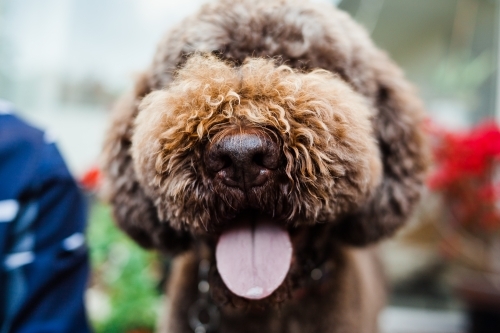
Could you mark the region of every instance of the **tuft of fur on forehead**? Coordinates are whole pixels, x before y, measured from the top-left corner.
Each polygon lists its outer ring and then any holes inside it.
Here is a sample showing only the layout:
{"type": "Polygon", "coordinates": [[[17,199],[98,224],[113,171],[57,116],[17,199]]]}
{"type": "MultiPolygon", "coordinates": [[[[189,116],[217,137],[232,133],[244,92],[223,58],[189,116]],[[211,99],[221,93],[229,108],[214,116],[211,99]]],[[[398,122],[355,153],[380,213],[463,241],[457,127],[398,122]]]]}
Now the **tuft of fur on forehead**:
{"type": "Polygon", "coordinates": [[[233,218],[244,209],[255,209],[296,225],[320,222],[332,222],[341,214],[352,210],[363,204],[381,180],[381,163],[377,146],[373,137],[371,120],[372,112],[364,97],[354,91],[340,78],[325,70],[316,70],[309,73],[303,73],[286,66],[277,66],[273,60],[248,58],[241,66],[233,66],[209,55],[196,54],[190,57],[173,82],[166,88],[152,92],[143,99],[136,121],[131,150],[137,177],[150,198],[154,198],[160,220],[167,220],[176,228],[204,231],[211,230],[219,224],[233,218]],[[282,146],[283,161],[282,172],[287,182],[267,184],[265,188],[252,188],[258,202],[252,202],[239,189],[215,186],[203,167],[202,154],[204,147],[215,135],[224,135],[224,131],[233,128],[259,128],[277,137],[282,146]]]}

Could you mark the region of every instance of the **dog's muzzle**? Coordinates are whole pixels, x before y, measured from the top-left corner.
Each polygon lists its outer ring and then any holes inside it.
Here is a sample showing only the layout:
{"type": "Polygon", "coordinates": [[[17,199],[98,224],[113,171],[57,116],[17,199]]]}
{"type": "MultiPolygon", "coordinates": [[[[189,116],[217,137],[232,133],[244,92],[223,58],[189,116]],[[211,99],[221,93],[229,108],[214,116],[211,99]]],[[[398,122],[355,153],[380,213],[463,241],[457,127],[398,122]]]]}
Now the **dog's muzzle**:
{"type": "Polygon", "coordinates": [[[247,210],[239,213],[237,217],[228,221],[218,240],[216,251],[217,268],[226,286],[236,295],[250,299],[261,299],[270,295],[281,285],[289,270],[292,256],[292,247],[288,233],[285,228],[271,218],[272,212],[266,211],[265,207],[259,207],[248,203],[253,197],[254,203],[261,202],[253,190],[259,187],[265,190],[269,190],[276,185],[276,179],[281,160],[280,155],[280,141],[274,133],[265,129],[247,128],[231,128],[220,132],[212,138],[205,150],[204,159],[206,168],[213,178],[214,182],[224,184],[221,191],[239,189],[243,195],[242,201],[247,201],[247,210]]]}

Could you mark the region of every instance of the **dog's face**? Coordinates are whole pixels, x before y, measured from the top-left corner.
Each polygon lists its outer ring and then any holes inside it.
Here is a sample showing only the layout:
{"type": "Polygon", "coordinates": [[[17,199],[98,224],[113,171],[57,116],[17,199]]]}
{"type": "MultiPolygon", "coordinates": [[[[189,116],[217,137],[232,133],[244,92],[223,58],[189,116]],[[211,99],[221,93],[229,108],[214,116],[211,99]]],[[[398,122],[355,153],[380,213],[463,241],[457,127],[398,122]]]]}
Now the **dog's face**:
{"type": "Polygon", "coordinates": [[[142,101],[132,140],[132,155],[139,180],[149,197],[154,198],[159,218],[175,228],[188,230],[196,237],[215,237],[217,244],[218,265],[256,265],[273,276],[260,284],[268,291],[240,285],[241,276],[221,273],[226,284],[236,294],[249,298],[264,298],[277,287],[287,273],[293,246],[288,235],[289,230],[319,223],[334,223],[342,215],[356,210],[369,196],[381,179],[381,165],[378,148],[372,133],[371,110],[366,101],[342,80],[326,71],[301,73],[284,66],[276,67],[272,60],[248,59],[242,66],[234,67],[211,56],[194,55],[188,60],[171,85],[162,90],[153,91],[142,101]],[[255,255],[259,251],[263,253],[261,263],[251,263],[255,255]],[[287,267],[276,268],[276,262],[287,262],[287,267]]]}

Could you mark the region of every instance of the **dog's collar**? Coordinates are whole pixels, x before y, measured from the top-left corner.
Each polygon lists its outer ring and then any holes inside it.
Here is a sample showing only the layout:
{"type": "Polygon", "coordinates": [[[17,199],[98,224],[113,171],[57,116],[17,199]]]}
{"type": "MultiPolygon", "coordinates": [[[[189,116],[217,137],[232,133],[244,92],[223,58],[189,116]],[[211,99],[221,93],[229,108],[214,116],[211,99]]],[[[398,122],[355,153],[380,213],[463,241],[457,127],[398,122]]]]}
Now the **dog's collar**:
{"type": "Polygon", "coordinates": [[[213,301],[210,295],[210,285],[208,279],[211,266],[210,261],[210,252],[207,247],[202,245],[198,250],[201,259],[198,266],[198,298],[190,307],[188,311],[188,318],[189,324],[194,333],[208,333],[216,331],[219,325],[220,319],[220,313],[218,308],[213,301]]]}

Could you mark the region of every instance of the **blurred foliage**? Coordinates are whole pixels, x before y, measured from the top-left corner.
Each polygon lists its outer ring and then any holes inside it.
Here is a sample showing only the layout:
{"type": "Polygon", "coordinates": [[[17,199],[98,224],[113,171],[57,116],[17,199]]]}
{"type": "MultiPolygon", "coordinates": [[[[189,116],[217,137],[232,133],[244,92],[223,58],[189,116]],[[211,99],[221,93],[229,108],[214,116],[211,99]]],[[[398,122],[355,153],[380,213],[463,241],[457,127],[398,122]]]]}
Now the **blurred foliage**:
{"type": "Polygon", "coordinates": [[[160,279],[157,254],[148,252],[139,247],[114,225],[109,207],[99,202],[95,202],[92,206],[88,229],[88,241],[91,252],[91,257],[93,272],[87,299],[90,316],[96,332],[116,333],[129,332],[150,332],[154,331],[157,313],[161,303],[161,297],[158,286],[160,279]]]}

